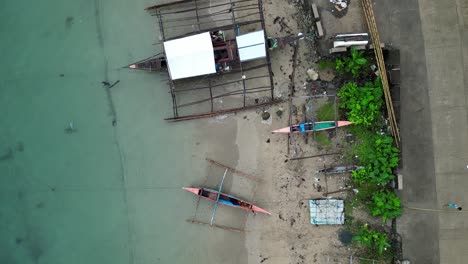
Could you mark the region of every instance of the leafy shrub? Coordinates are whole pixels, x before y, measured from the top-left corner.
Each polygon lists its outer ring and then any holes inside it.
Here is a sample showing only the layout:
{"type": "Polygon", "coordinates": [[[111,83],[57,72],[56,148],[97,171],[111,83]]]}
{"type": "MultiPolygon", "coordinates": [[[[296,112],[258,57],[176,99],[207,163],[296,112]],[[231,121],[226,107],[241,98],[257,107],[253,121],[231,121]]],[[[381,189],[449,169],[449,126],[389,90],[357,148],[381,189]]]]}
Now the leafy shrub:
{"type": "Polygon", "coordinates": [[[382,222],[386,222],[387,219],[391,219],[400,216],[402,212],[401,202],[399,197],[392,192],[387,190],[377,192],[373,194],[371,200],[368,204],[370,210],[373,216],[382,216],[382,222]]]}
{"type": "Polygon", "coordinates": [[[351,49],[351,56],[347,56],[342,58],[343,59],[336,59],[335,64],[335,68],[339,73],[343,74],[346,72],[351,72],[353,76],[354,77],[358,77],[360,73],[360,70],[366,66],[367,64],[367,60],[364,56],[364,51],[357,51],[353,46],[351,49]]]}
{"type": "Polygon", "coordinates": [[[352,178],[354,183],[358,185],[363,185],[369,182],[369,174],[367,170],[367,167],[364,167],[364,168],[352,171],[352,178]]]}
{"type": "Polygon", "coordinates": [[[352,178],[354,183],[358,185],[370,184],[384,186],[388,184],[394,177],[392,170],[394,168],[398,165],[399,159],[399,150],[393,146],[393,139],[389,136],[376,134],[369,140],[363,141],[355,151],[359,163],[365,165],[365,167],[361,169],[352,172],[352,178]]]}
{"type": "Polygon", "coordinates": [[[352,82],[347,83],[339,89],[338,95],[341,99],[340,107],[348,110],[348,120],[357,125],[361,124],[369,126],[380,116],[383,103],[383,90],[381,86],[380,79],[378,79],[374,82],[369,82],[364,85],[364,87],[358,87],[356,83],[352,82]]]}
{"type": "Polygon", "coordinates": [[[375,253],[376,251],[378,255],[382,255],[386,249],[386,248],[390,247],[387,234],[382,232],[377,231],[372,229],[369,229],[367,224],[364,224],[354,236],[353,240],[359,243],[362,247],[366,248],[371,256],[376,255],[375,253]]]}

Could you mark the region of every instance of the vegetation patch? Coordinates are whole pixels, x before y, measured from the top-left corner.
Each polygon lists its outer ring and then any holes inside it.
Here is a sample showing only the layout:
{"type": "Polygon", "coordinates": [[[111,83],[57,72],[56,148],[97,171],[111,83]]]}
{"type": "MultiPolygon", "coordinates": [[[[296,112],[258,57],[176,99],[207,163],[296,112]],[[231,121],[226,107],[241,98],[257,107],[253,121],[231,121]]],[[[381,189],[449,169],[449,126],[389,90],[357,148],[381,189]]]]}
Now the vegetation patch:
{"type": "Polygon", "coordinates": [[[382,90],[380,79],[378,79],[373,82],[368,82],[362,87],[358,87],[356,83],[352,82],[349,82],[339,89],[338,95],[341,99],[340,107],[346,109],[348,113],[348,120],[357,125],[362,124],[370,127],[381,115],[381,111],[383,104],[383,88],[382,90]]]}
{"type": "Polygon", "coordinates": [[[353,241],[357,243],[367,253],[366,255],[371,258],[376,258],[381,259],[384,254],[391,246],[389,242],[388,235],[384,232],[378,232],[377,230],[370,228],[367,224],[363,224],[353,238],[353,241]]]}
{"type": "Polygon", "coordinates": [[[334,102],[328,102],[324,104],[319,108],[318,109],[316,113],[317,119],[319,121],[330,121],[335,120],[335,112],[338,112],[338,103],[336,107],[334,107],[334,102]]]}
{"type": "Polygon", "coordinates": [[[318,67],[320,70],[331,69],[335,69],[336,65],[335,61],[330,60],[326,59],[325,59],[318,61],[318,67]]]}
{"type": "Polygon", "coordinates": [[[364,57],[364,51],[358,51],[353,47],[352,46],[350,56],[344,56],[346,57],[336,59],[335,64],[335,69],[341,74],[347,73],[351,73],[355,78],[360,76],[363,68],[364,69],[368,64],[368,60],[364,57]]]}
{"type": "Polygon", "coordinates": [[[356,157],[360,164],[364,166],[363,168],[352,172],[352,179],[355,184],[359,186],[366,185],[374,185],[383,187],[387,185],[390,181],[394,179],[393,170],[398,164],[399,160],[399,150],[393,146],[393,140],[390,136],[375,134],[372,138],[361,143],[354,152],[356,157]]]}
{"type": "Polygon", "coordinates": [[[371,200],[368,204],[369,208],[371,211],[372,216],[382,216],[382,220],[384,223],[389,219],[395,218],[401,215],[402,211],[401,204],[399,197],[394,194],[396,193],[386,190],[384,190],[373,194],[371,200]]]}
{"type": "Polygon", "coordinates": [[[316,132],[314,136],[316,141],[320,148],[321,147],[326,149],[330,149],[332,146],[332,142],[328,135],[325,131],[318,131],[320,132],[316,132]]]}

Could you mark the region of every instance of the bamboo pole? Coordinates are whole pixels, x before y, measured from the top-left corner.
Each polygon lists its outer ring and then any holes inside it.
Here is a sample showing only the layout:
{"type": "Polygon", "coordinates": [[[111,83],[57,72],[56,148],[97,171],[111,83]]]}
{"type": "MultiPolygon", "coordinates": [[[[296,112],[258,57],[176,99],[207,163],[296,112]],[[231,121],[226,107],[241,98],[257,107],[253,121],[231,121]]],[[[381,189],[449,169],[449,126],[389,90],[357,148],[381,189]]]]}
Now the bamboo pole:
{"type": "Polygon", "coordinates": [[[207,161],[213,164],[222,168],[227,169],[235,173],[252,180],[257,182],[261,182],[264,180],[260,179],[259,179],[254,176],[240,171],[233,168],[232,168],[220,163],[208,158],[206,158],[207,161]]]}
{"type": "Polygon", "coordinates": [[[387,110],[393,137],[394,137],[396,146],[399,147],[400,139],[400,135],[398,125],[396,119],[392,101],[388,82],[386,69],[381,46],[380,45],[380,40],[378,31],[372,6],[369,0],[361,0],[363,10],[366,21],[374,47],[374,51],[378,65],[384,93],[387,110]]]}
{"type": "Polygon", "coordinates": [[[207,225],[209,226],[218,228],[230,231],[241,233],[245,233],[245,230],[240,229],[231,227],[223,226],[215,224],[211,225],[208,223],[203,222],[195,220],[189,219],[186,220],[186,221],[193,224],[207,225]]]}
{"type": "Polygon", "coordinates": [[[290,160],[299,160],[311,158],[321,157],[331,155],[339,155],[343,153],[328,153],[326,154],[322,154],[310,156],[302,157],[290,158],[290,160]]]}
{"type": "Polygon", "coordinates": [[[247,106],[245,107],[234,108],[212,112],[208,112],[204,113],[185,116],[181,116],[170,118],[163,119],[170,122],[172,122],[182,121],[212,117],[218,115],[224,114],[233,113],[245,110],[253,109],[270,105],[276,104],[282,102],[282,100],[273,100],[275,101],[270,101],[265,103],[247,106]]]}

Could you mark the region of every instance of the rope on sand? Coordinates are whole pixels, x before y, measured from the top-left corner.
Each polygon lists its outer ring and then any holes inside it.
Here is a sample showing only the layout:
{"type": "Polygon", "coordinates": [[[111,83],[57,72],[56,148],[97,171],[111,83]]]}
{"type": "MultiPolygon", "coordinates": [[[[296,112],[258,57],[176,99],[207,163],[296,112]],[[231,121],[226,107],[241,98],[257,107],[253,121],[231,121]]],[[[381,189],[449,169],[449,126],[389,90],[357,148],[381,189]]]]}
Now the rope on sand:
{"type": "Polygon", "coordinates": [[[468,211],[456,210],[450,210],[438,209],[422,208],[406,206],[404,206],[405,208],[413,210],[425,211],[436,212],[454,213],[468,213],[468,211]]]}

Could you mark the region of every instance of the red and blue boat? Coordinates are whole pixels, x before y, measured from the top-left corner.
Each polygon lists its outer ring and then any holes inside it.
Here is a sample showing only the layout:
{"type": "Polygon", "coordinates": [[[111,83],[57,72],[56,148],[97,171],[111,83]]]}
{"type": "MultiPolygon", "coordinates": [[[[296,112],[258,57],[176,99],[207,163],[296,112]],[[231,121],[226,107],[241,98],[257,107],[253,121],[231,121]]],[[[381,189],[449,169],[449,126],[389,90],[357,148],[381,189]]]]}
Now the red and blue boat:
{"type": "Polygon", "coordinates": [[[257,212],[266,214],[271,215],[271,213],[257,206],[256,206],[249,202],[242,200],[231,195],[226,194],[218,192],[218,191],[206,188],[188,187],[184,187],[183,189],[201,197],[205,199],[216,203],[217,202],[224,205],[249,211],[257,212]]]}

